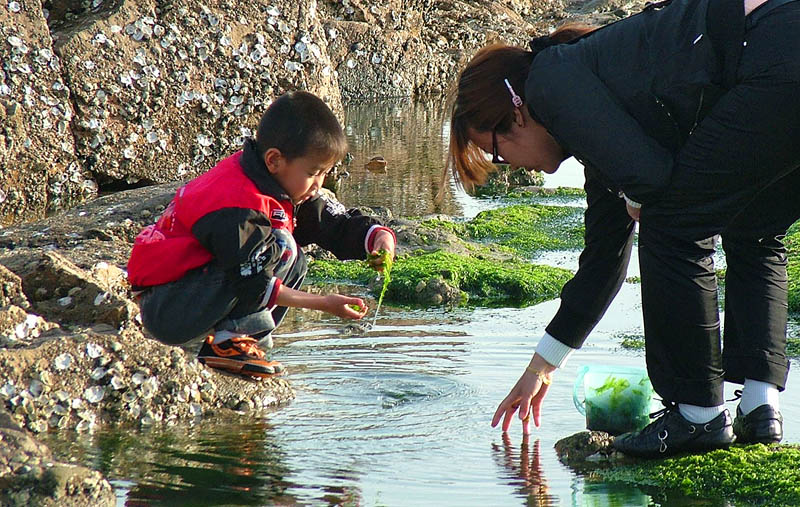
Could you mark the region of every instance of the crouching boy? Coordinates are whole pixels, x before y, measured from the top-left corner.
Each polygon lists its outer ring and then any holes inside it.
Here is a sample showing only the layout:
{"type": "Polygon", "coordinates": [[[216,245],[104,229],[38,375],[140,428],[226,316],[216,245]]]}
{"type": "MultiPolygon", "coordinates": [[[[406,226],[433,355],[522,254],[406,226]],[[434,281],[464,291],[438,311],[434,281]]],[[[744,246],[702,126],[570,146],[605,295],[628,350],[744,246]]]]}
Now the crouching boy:
{"type": "Polygon", "coordinates": [[[361,299],[337,294],[315,295],[299,290],[308,268],[300,247],[314,243],[343,259],[361,259],[382,249],[394,256],[395,238],[393,231],[356,210],[347,211],[340,203],[319,193],[327,172],[346,155],[346,140],[339,122],[322,100],[307,92],[289,92],[271,103],[261,119],[256,138],[247,140],[242,150],[222,160],[213,169],[182,186],[157,222],[141,231],[135,241],[128,265],[128,278],[138,296],[143,325],[158,341],[174,345],[205,337],[197,358],[207,366],[246,376],[265,377],[283,371],[280,362],[268,360],[258,345],[259,340],[268,340],[291,306],[320,310],[345,318],[361,319],[368,309],[361,299]]]}

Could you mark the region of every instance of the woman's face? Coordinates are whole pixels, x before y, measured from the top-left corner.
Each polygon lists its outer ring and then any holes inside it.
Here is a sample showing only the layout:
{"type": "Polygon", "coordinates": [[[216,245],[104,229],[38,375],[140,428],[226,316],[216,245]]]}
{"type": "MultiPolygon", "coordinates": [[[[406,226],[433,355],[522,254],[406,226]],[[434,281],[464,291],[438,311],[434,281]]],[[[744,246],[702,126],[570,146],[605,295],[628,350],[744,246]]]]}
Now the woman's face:
{"type": "Polygon", "coordinates": [[[533,120],[524,106],[520,110],[522,114],[523,121],[513,123],[510,131],[504,134],[471,130],[469,134],[470,140],[482,150],[491,155],[496,154],[514,168],[522,167],[539,172],[554,173],[566,156],[564,151],[542,125],[533,120]]]}

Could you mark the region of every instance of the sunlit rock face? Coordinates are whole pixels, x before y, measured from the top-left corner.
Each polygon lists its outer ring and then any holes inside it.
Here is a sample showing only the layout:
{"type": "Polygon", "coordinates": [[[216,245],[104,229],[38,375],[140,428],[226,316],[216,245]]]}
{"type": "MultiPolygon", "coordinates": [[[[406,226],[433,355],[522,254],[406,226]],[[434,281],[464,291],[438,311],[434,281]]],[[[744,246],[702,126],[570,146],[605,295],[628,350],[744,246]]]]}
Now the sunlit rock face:
{"type": "Polygon", "coordinates": [[[209,169],[218,159],[240,148],[243,139],[254,134],[260,116],[274,98],[289,90],[308,90],[320,96],[341,117],[343,101],[397,97],[442,97],[452,86],[465,63],[483,45],[500,42],[524,46],[530,37],[545,34],[566,20],[606,23],[631,13],[637,3],[618,6],[614,0],[572,3],[561,0],[472,0],[302,0],[206,1],[201,4],[187,0],[11,0],[0,3],[0,224],[40,218],[50,211],[67,208],[102,191],[189,179],[209,169]]]}
{"type": "Polygon", "coordinates": [[[61,60],[54,53],[52,40],[41,4],[35,0],[19,0],[0,3],[0,225],[25,218],[41,217],[49,210],[70,205],[81,198],[95,193],[96,185],[77,160],[71,130],[75,115],[61,60]]]}
{"type": "Polygon", "coordinates": [[[275,97],[290,89],[309,90],[326,100],[334,110],[341,111],[338,85],[327,54],[327,40],[315,2],[237,2],[221,0],[202,3],[190,2],[125,1],[91,16],[89,21],[74,27],[62,26],[54,39],[72,88],[77,112],[74,133],[78,155],[103,183],[121,180],[127,182],[166,182],[195,176],[209,169],[220,158],[240,148],[244,138],[254,135],[261,114],[275,97]]]}

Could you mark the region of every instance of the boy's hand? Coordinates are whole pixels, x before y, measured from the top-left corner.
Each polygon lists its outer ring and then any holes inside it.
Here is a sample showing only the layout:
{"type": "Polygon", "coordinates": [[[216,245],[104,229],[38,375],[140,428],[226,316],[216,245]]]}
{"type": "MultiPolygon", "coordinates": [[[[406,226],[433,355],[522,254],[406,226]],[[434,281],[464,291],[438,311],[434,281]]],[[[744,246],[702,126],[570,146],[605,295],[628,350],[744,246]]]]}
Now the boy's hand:
{"type": "Polygon", "coordinates": [[[362,299],[338,294],[330,294],[325,296],[325,306],[324,311],[342,318],[346,318],[358,320],[362,318],[366,315],[368,308],[365,304],[362,299]]]}
{"type": "Polygon", "coordinates": [[[372,250],[368,257],[368,262],[369,266],[378,271],[383,271],[385,256],[393,260],[395,255],[395,240],[393,235],[385,230],[377,231],[372,250]],[[381,250],[385,251],[387,255],[381,255],[381,250]]]}

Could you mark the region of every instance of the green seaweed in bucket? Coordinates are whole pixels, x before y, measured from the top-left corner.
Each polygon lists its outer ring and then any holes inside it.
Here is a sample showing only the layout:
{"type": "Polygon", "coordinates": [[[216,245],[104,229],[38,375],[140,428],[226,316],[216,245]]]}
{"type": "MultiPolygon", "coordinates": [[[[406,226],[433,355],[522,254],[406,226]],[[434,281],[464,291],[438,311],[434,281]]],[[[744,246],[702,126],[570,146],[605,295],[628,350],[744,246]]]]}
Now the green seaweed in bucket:
{"type": "Polygon", "coordinates": [[[644,395],[648,387],[649,379],[644,379],[635,386],[631,386],[629,380],[610,375],[601,386],[593,390],[595,396],[587,396],[586,405],[587,421],[591,421],[591,430],[604,431],[613,434],[618,434],[643,428],[649,422],[649,397],[644,395]]]}
{"type": "Polygon", "coordinates": [[[391,279],[390,273],[392,268],[393,262],[392,256],[385,250],[381,249],[375,254],[369,254],[367,261],[369,263],[377,259],[380,259],[383,266],[383,282],[372,325],[374,326],[376,321],[381,304],[391,279]]]}

